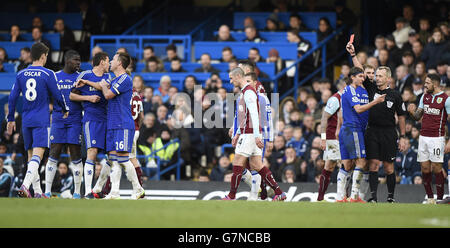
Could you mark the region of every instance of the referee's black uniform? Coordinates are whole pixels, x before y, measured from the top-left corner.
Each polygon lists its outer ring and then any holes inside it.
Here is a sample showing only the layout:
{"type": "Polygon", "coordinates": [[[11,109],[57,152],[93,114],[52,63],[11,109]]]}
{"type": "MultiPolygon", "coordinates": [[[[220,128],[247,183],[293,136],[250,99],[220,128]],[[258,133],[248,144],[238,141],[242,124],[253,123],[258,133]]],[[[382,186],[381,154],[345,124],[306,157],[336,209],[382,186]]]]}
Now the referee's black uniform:
{"type": "Polygon", "coordinates": [[[398,137],[396,129],[395,116],[395,112],[399,117],[407,114],[405,105],[399,92],[389,88],[383,90],[379,90],[374,81],[373,83],[366,79],[363,84],[367,91],[369,96],[369,100],[372,101],[379,95],[386,94],[385,101],[376,105],[370,109],[369,114],[368,128],[365,133],[366,159],[377,159],[381,161],[392,162],[395,160],[398,150],[398,137]]]}

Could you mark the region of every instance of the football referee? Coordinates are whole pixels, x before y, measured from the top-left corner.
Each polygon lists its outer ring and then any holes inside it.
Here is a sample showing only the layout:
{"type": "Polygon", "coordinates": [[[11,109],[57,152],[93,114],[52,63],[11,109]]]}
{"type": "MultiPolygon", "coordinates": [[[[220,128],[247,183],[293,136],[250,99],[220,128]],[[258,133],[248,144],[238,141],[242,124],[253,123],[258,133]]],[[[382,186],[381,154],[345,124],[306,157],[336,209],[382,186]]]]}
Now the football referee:
{"type": "MultiPolygon", "coordinates": [[[[378,172],[381,160],[383,164],[386,177],[386,182],[388,190],[387,202],[393,203],[396,180],[394,168],[394,163],[398,150],[403,151],[405,148],[405,119],[407,114],[405,105],[399,92],[388,87],[388,81],[391,76],[391,71],[389,67],[381,66],[376,69],[375,76],[375,84],[366,79],[363,84],[369,95],[369,101],[372,101],[382,94],[386,94],[386,98],[384,102],[373,107],[369,112],[369,117],[368,126],[365,135],[365,141],[367,154],[366,158],[369,162],[369,184],[371,193],[371,197],[367,202],[377,202],[378,172]],[[397,113],[400,132],[400,141],[398,141],[398,136],[396,126],[396,115],[397,113]]],[[[353,44],[348,44],[346,48],[350,54],[355,67],[364,68],[355,56],[355,50],[353,44]]]]}

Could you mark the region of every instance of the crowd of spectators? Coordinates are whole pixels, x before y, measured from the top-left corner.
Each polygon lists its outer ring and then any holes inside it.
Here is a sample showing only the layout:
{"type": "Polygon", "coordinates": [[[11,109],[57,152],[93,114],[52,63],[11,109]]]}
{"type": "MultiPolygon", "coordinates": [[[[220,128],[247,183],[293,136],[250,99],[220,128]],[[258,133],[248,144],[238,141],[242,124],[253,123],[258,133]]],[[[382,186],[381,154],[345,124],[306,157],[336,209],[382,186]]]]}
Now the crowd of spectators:
{"type": "MultiPolygon", "coordinates": [[[[166,145],[175,139],[179,139],[179,146],[175,147],[176,152],[164,155],[166,160],[161,164],[162,170],[182,159],[181,179],[199,181],[230,181],[231,175],[232,148],[220,153],[220,148],[225,144],[229,144],[228,128],[207,128],[215,119],[200,118],[201,128],[194,125],[196,118],[194,114],[196,106],[200,106],[202,115],[212,111],[220,112],[220,118],[224,120],[228,109],[226,98],[226,91],[213,62],[228,62],[230,70],[239,65],[231,47],[223,48],[221,61],[212,61],[210,55],[205,53],[201,56],[198,67],[194,72],[210,72],[211,76],[202,88],[195,76],[187,76],[184,80],[181,92],[186,94],[189,98],[177,97],[179,89],[173,86],[170,76],[161,76],[159,87],[153,88],[146,85],[142,76],[135,75],[132,83],[143,99],[144,119],[140,131],[138,155],[149,155],[158,143],[166,145]]],[[[357,56],[361,64],[370,64],[375,68],[382,65],[390,67],[393,73],[390,87],[401,92],[404,103],[417,103],[423,93],[424,78],[429,73],[437,73],[441,76],[443,89],[450,95],[450,58],[449,27],[446,20],[432,21],[425,16],[419,18],[411,15],[411,5],[406,5],[403,9],[403,16],[395,19],[395,30],[375,37],[373,46],[359,47],[357,56]]],[[[273,150],[264,152],[263,164],[269,167],[277,181],[286,183],[303,182],[319,182],[319,176],[324,166],[323,152],[320,148],[320,120],[323,108],[333,93],[337,91],[337,86],[349,73],[351,65],[347,59],[336,65],[340,68],[340,74],[336,81],[333,77],[313,78],[310,83],[297,89],[298,98],[286,97],[280,103],[275,125],[276,129],[273,150]]],[[[4,153],[13,154],[0,160],[0,193],[8,186],[21,185],[11,180],[15,177],[17,181],[23,171],[23,162],[25,158],[16,154],[24,154],[20,131],[10,135],[6,135],[6,122],[2,122],[0,152],[4,146],[4,153]]],[[[408,118],[406,129],[409,140],[407,152],[398,154],[394,164],[399,184],[421,184],[420,166],[416,161],[420,124],[408,118]]],[[[289,25],[283,25],[273,14],[267,19],[265,31],[286,31],[286,40],[298,44],[298,56],[300,57],[312,48],[311,44],[300,36],[299,32],[312,30],[307,29],[298,15],[292,14],[289,19],[289,25]]],[[[157,56],[152,46],[144,47],[141,63],[146,63],[143,72],[166,72],[163,62],[170,62],[170,72],[185,72],[175,45],[171,44],[166,47],[164,56],[157,56]]],[[[255,62],[271,62],[275,64],[277,73],[287,67],[286,63],[275,48],[270,51],[267,58],[262,58],[257,48],[249,49],[248,60],[255,62]]],[[[61,162],[58,167],[57,191],[64,197],[72,179],[66,162],[61,162]]],[[[61,45],[63,49],[70,48],[75,45],[71,31],[65,28],[62,20],[55,20],[54,30],[61,33],[61,45]]],[[[251,18],[245,18],[245,42],[266,42],[259,35],[251,18]]],[[[320,18],[317,32],[319,41],[325,39],[332,31],[330,23],[326,18],[320,18]]],[[[317,64],[320,57],[316,55],[300,64],[301,77],[308,75],[317,64]]],[[[215,41],[235,41],[227,25],[221,25],[218,31],[215,41]]],[[[355,17],[346,7],[342,9],[338,2],[337,8],[344,17],[338,18],[338,24],[347,23],[355,17]]],[[[327,47],[327,55],[332,56],[344,48],[338,39],[327,47]]],[[[22,69],[30,64],[30,50],[25,48],[21,52],[20,65],[22,69]]],[[[279,81],[279,88],[282,93],[292,88],[292,79],[286,76],[279,81]]],[[[141,165],[150,169],[147,176],[153,175],[156,161],[141,159],[141,165]]],[[[32,29],[34,40],[42,40],[42,29],[36,20],[36,26],[32,29]]],[[[20,28],[14,25],[11,29],[11,41],[20,40],[20,28]]],[[[2,61],[8,61],[6,51],[0,48],[0,71],[2,61]]],[[[173,179],[177,169],[172,169],[161,180],[173,179]]],[[[134,72],[138,61],[136,57],[129,69],[134,72]]],[[[20,130],[20,115],[16,113],[18,126],[17,130],[20,130]]],[[[332,182],[336,182],[337,169],[331,177],[332,182]]],[[[93,47],[92,54],[102,50],[98,47],[93,47]]],[[[260,78],[264,78],[264,73],[257,69],[260,78]]],[[[444,167],[449,163],[446,156],[444,167]]],[[[381,180],[383,171],[379,170],[381,180]]],[[[166,146],[163,151],[169,151],[166,146]]]]}

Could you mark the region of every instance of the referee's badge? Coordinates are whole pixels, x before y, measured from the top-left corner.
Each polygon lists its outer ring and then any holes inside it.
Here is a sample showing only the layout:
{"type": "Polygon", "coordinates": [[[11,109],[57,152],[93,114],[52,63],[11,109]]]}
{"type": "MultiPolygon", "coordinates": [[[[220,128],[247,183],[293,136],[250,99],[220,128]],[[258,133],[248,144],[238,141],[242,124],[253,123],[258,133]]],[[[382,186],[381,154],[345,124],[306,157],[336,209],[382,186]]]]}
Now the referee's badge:
{"type": "Polygon", "coordinates": [[[393,106],[393,102],[391,101],[387,101],[386,104],[387,102],[387,107],[390,108],[393,106]]]}

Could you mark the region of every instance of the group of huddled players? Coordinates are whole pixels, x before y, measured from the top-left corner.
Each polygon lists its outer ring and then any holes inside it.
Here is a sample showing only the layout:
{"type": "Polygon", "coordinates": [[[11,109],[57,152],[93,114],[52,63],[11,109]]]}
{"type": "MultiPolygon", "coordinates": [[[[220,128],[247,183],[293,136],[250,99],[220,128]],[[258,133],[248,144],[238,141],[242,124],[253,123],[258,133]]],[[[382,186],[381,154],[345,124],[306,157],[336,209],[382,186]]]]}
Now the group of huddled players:
{"type": "Polygon", "coordinates": [[[32,198],[29,188],[32,184],[35,198],[50,198],[53,180],[55,176],[57,163],[63,146],[68,144],[71,160],[71,167],[74,177],[74,199],[81,199],[81,186],[84,173],[85,191],[84,198],[95,198],[116,199],[120,198],[119,192],[122,167],[126,170],[126,175],[133,187],[132,199],[139,199],[145,197],[145,191],[142,187],[142,172],[136,157],[136,144],[139,127],[142,117],[142,103],[139,95],[134,92],[131,78],[126,70],[132,59],[125,53],[116,53],[110,62],[107,53],[99,52],[93,58],[93,69],[79,73],[81,60],[79,54],[72,50],[65,52],[65,67],[56,73],[44,67],[48,57],[49,48],[42,43],[36,43],[31,47],[32,64],[18,73],[9,97],[9,113],[7,117],[7,130],[10,134],[16,129],[14,116],[16,103],[20,94],[23,95],[22,129],[25,148],[28,153],[28,164],[25,177],[18,193],[20,197],[32,198]],[[92,185],[94,166],[99,151],[107,151],[107,157],[101,161],[102,167],[99,179],[92,190],[92,185]],[[47,148],[50,148],[49,156],[45,171],[45,193],[41,189],[38,168],[47,148]],[[83,167],[81,156],[81,140],[83,135],[87,150],[87,157],[83,167]],[[108,180],[110,185],[106,195],[101,193],[108,180]],[[54,99],[52,115],[49,108],[50,98],[54,99]],[[113,79],[109,71],[115,75],[113,79]]]}

